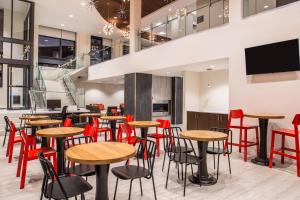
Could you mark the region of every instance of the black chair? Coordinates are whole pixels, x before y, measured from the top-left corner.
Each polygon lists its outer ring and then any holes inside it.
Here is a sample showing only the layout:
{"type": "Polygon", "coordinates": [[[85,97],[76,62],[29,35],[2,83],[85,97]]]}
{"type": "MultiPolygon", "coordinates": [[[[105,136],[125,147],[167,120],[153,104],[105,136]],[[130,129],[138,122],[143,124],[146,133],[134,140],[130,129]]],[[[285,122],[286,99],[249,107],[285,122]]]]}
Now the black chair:
{"type": "MultiPolygon", "coordinates": [[[[231,170],[230,155],[232,152],[232,145],[228,146],[227,147],[225,141],[213,141],[212,144],[212,148],[211,146],[207,148],[207,154],[209,154],[213,155],[214,165],[214,170],[216,166],[216,164],[215,157],[218,156],[217,161],[217,179],[218,181],[219,171],[219,164],[220,156],[223,155],[227,155],[228,159],[229,171],[231,175],[231,170]]],[[[222,128],[218,128],[214,127],[209,130],[214,131],[222,132],[228,135],[228,139],[230,139],[230,142],[228,143],[232,144],[232,132],[230,129],[222,128]]]]}
{"type": "MultiPolygon", "coordinates": [[[[65,174],[75,174],[79,176],[85,176],[87,181],[87,177],[95,175],[95,167],[91,165],[77,164],[76,166],[75,164],[70,162],[71,161],[67,161],[66,167],[64,171],[65,174]]],[[[77,145],[84,144],[92,143],[93,142],[93,138],[90,136],[84,136],[80,137],[75,137],[68,139],[67,138],[64,142],[64,147],[65,151],[70,148],[77,145]]]]}
{"type": "MultiPolygon", "coordinates": [[[[190,153],[192,152],[192,148],[184,149],[186,148],[182,146],[176,147],[175,148],[173,145],[171,150],[170,147],[166,138],[167,137],[163,137],[164,156],[163,160],[162,171],[164,171],[165,162],[166,156],[169,151],[179,152],[180,151],[190,153]]],[[[169,136],[172,136],[179,137],[179,133],[183,131],[182,130],[180,127],[171,127],[171,128],[163,130],[163,135],[171,137],[169,136]]]]}
{"type": "MultiPolygon", "coordinates": [[[[170,149],[168,152],[169,161],[166,182],[165,188],[167,189],[171,162],[175,162],[176,166],[182,165],[182,174],[184,170],[184,174],[183,176],[184,186],[184,191],[183,195],[185,196],[186,192],[186,187],[187,167],[191,166],[192,173],[193,175],[193,170],[192,166],[194,165],[201,166],[201,162],[203,161],[203,158],[200,158],[197,156],[193,146],[191,140],[181,138],[176,136],[170,135],[169,134],[166,138],[168,149],[170,149]],[[184,149],[192,149],[192,152],[188,152],[184,149]],[[183,167],[184,164],[184,169],[183,167]]],[[[201,176],[201,170],[198,170],[199,176],[200,178],[201,176]]],[[[179,177],[179,169],[178,171],[178,179],[179,177]]],[[[201,183],[200,181],[200,185],[201,187],[201,183]]]]}
{"type": "Polygon", "coordinates": [[[46,159],[42,153],[39,153],[38,157],[40,161],[44,173],[44,177],[41,190],[41,194],[40,199],[42,200],[43,198],[44,197],[50,199],[56,199],[56,200],[73,198],[77,199],[77,196],[81,195],[81,200],[84,200],[85,198],[84,194],[92,189],[92,186],[82,178],[79,176],[73,175],[75,176],[61,176],[59,177],[56,173],[52,164],[49,160],[46,159]]]}
{"type": "Polygon", "coordinates": [[[3,148],[5,146],[7,134],[8,134],[10,130],[9,119],[7,116],[4,116],[5,126],[5,131],[4,135],[5,133],[3,143],[3,148]]]}
{"type": "MultiPolygon", "coordinates": [[[[152,179],[155,200],[157,199],[156,194],[153,172],[155,160],[156,150],[156,144],[154,141],[142,139],[138,138],[135,142],[135,146],[136,145],[138,140],[140,142],[138,145],[137,153],[136,157],[138,157],[139,152],[143,152],[147,151],[147,156],[148,154],[146,161],[143,157],[142,159],[137,158],[136,161],[137,165],[129,165],[129,161],[126,162],[125,166],[116,167],[111,170],[113,174],[117,177],[114,195],[114,199],[116,199],[116,196],[118,184],[119,179],[124,180],[130,180],[129,199],[131,198],[131,192],[132,184],[133,180],[138,179],[139,179],[140,185],[141,195],[143,195],[142,184],[142,183],[141,179],[144,178],[148,179],[152,179]]],[[[144,153],[141,154],[144,156],[144,153]]]]}

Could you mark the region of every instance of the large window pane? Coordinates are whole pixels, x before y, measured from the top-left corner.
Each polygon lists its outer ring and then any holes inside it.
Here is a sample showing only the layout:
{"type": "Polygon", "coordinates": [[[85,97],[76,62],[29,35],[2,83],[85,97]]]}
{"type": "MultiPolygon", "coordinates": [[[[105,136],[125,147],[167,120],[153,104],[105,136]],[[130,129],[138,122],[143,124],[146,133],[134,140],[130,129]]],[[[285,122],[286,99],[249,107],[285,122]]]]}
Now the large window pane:
{"type": "Polygon", "coordinates": [[[217,1],[219,2],[212,3],[210,9],[210,27],[213,27],[222,25],[224,22],[224,1],[217,1]]]}
{"type": "Polygon", "coordinates": [[[13,38],[18,39],[24,40],[28,40],[29,21],[29,17],[30,17],[29,13],[30,7],[30,3],[29,3],[22,1],[17,0],[13,0],[13,10],[14,8],[13,15],[13,35],[12,33],[13,38]]]}
{"type": "Polygon", "coordinates": [[[55,58],[58,59],[60,58],[60,39],[56,38],[49,37],[43,36],[39,36],[39,57],[55,58]]]}
{"type": "Polygon", "coordinates": [[[62,39],[62,58],[65,59],[71,59],[75,57],[75,43],[74,41],[66,40],[62,39]]]}

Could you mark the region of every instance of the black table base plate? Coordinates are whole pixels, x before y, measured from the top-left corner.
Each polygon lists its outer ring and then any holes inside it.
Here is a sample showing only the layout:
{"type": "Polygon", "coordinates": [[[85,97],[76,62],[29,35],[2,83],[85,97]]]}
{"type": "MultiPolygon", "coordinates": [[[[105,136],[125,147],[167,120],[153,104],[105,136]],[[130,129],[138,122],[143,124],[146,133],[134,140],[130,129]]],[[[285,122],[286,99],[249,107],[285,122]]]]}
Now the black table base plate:
{"type": "MultiPolygon", "coordinates": [[[[264,160],[266,159],[261,159],[257,157],[257,158],[252,159],[251,162],[257,165],[264,166],[269,166],[269,159],[264,160]]],[[[273,162],[273,167],[275,165],[273,162]]]]}
{"type": "MultiPolygon", "coordinates": [[[[213,185],[217,183],[217,179],[215,178],[211,175],[207,176],[209,177],[201,177],[200,180],[201,180],[201,185],[206,186],[213,185]]],[[[198,185],[200,184],[199,181],[199,177],[196,175],[193,175],[189,176],[190,183],[191,181],[194,184],[198,184],[198,185]]]]}

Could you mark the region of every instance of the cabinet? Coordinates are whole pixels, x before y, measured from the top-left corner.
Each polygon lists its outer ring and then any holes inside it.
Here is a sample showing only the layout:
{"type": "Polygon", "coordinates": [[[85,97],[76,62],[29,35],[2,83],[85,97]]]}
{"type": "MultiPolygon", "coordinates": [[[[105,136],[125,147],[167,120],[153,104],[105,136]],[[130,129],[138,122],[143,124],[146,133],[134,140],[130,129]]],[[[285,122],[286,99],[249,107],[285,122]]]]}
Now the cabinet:
{"type": "Polygon", "coordinates": [[[190,130],[209,130],[211,127],[226,128],[228,123],[228,115],[226,114],[214,113],[196,112],[192,112],[188,111],[187,114],[187,129],[190,130]]]}

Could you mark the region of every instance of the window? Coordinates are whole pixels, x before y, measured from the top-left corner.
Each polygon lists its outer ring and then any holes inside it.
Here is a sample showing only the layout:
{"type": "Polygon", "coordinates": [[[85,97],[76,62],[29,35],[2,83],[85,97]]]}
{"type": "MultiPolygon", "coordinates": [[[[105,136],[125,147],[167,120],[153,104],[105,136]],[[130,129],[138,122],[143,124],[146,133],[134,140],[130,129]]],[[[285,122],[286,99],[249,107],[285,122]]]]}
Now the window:
{"type": "Polygon", "coordinates": [[[40,35],[39,38],[39,65],[56,66],[61,65],[65,63],[74,58],[75,58],[76,50],[76,43],[75,41],[52,37],[40,35]]]}

